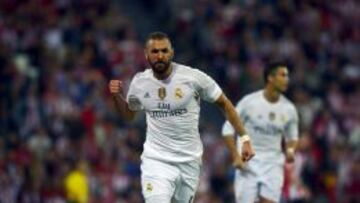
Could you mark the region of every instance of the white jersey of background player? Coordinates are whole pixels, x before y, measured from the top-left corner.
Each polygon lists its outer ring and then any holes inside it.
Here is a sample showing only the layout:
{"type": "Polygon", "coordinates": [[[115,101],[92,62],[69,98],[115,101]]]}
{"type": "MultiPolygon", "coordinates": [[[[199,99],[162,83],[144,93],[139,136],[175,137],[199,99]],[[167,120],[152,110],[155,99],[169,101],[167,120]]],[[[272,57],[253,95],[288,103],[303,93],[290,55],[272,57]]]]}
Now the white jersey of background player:
{"type": "Polygon", "coordinates": [[[254,155],[248,135],[245,135],[245,131],[234,107],[222,92],[216,82],[204,73],[198,70],[172,62],[173,50],[169,39],[166,34],[159,32],[151,33],[146,41],[145,54],[151,68],[135,75],[130,85],[126,100],[122,98],[122,83],[118,80],[110,80],[109,88],[117,109],[124,119],[133,120],[136,111],[142,110],[146,112],[147,130],[141,166],[141,178],[142,192],[147,203],[165,203],[176,202],[187,203],[192,202],[197,188],[200,172],[201,158],[203,149],[198,130],[198,126],[200,107],[200,98],[215,103],[221,108],[236,130],[242,137],[244,147],[240,156],[234,143],[228,142],[227,143],[232,154],[235,167],[243,166],[243,160],[247,161],[254,155]]]}
{"type": "MultiPolygon", "coordinates": [[[[286,98],[282,94],[287,88],[289,80],[287,67],[283,64],[279,63],[273,63],[268,66],[264,72],[264,78],[267,86],[263,89],[247,95],[237,104],[236,109],[245,126],[245,128],[251,137],[252,143],[257,155],[250,161],[246,164],[245,168],[236,171],[235,180],[235,189],[236,201],[239,203],[252,203],[259,199],[260,202],[279,202],[280,200],[284,178],[284,166],[285,158],[290,162],[293,162],[295,149],[298,138],[298,116],[295,106],[286,98]],[[285,157],[281,145],[283,135],[285,138],[286,146],[285,157]]],[[[223,136],[233,136],[234,130],[227,121],[223,127],[222,132],[223,136]]],[[[241,143],[237,142],[237,146],[241,149],[241,143]]]]}

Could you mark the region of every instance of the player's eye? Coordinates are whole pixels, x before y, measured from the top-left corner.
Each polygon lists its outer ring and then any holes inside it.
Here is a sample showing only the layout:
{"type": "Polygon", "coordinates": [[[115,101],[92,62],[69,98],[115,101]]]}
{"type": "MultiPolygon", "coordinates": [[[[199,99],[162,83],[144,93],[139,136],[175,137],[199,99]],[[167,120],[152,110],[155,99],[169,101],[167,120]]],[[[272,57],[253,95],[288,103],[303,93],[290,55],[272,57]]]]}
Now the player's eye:
{"type": "Polygon", "coordinates": [[[153,49],[152,48],[151,53],[155,54],[159,53],[159,50],[157,49],[153,49]]]}
{"type": "Polygon", "coordinates": [[[166,48],[162,49],[161,48],[161,52],[166,53],[168,53],[168,49],[166,48]]]}

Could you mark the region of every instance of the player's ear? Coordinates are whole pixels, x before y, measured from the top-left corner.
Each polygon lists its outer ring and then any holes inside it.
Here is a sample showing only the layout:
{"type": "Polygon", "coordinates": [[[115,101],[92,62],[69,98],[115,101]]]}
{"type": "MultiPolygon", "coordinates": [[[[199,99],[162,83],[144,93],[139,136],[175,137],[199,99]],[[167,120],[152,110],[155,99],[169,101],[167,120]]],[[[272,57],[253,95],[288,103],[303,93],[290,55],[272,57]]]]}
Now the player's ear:
{"type": "Polygon", "coordinates": [[[272,83],[274,79],[274,75],[273,74],[269,74],[267,77],[267,81],[268,83],[272,83]]]}

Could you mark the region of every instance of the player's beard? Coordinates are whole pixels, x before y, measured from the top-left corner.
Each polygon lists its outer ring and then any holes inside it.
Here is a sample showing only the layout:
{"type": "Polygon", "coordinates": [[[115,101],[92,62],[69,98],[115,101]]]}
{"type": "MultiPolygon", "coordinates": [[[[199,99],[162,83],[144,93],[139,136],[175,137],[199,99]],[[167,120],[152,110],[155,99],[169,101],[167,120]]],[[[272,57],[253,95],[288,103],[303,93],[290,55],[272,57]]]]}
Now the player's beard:
{"type": "Polygon", "coordinates": [[[157,75],[161,75],[165,74],[170,67],[170,63],[172,62],[168,61],[164,61],[150,62],[149,60],[149,63],[154,73],[159,74],[157,75]]]}

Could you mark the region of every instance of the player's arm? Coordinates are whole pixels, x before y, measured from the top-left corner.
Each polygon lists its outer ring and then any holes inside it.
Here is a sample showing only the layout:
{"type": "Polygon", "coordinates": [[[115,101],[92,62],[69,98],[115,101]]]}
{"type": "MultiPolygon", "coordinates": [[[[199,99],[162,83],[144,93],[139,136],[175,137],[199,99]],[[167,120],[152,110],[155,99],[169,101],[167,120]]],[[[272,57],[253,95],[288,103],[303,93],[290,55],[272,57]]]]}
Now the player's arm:
{"type": "MultiPolygon", "coordinates": [[[[250,160],[255,154],[253,150],[251,145],[250,138],[246,133],[246,131],[235,109],[235,108],[229,99],[223,94],[221,94],[221,95],[216,101],[216,103],[220,108],[223,112],[226,118],[231,124],[239,136],[243,144],[242,157],[243,160],[246,161],[250,160]]],[[[224,136],[224,138],[225,142],[233,157],[234,158],[239,155],[238,154],[234,138],[233,136],[224,136]]]]}
{"type": "Polygon", "coordinates": [[[298,115],[296,110],[295,107],[293,107],[292,112],[292,117],[289,122],[285,132],[286,133],[285,146],[285,153],[287,162],[293,162],[295,157],[296,147],[297,149],[298,140],[299,128],[298,130],[299,120],[298,115]]]}
{"type": "Polygon", "coordinates": [[[245,167],[244,158],[240,155],[238,151],[237,152],[236,142],[234,138],[234,136],[223,136],[224,141],[226,145],[230,152],[232,160],[233,160],[233,166],[241,169],[245,167]]]}
{"type": "Polygon", "coordinates": [[[293,162],[294,160],[296,150],[298,141],[296,140],[288,140],[287,142],[286,140],[285,149],[286,147],[285,152],[287,162],[293,162]]]}
{"type": "Polygon", "coordinates": [[[130,121],[134,120],[136,113],[136,111],[133,111],[129,109],[129,106],[126,100],[123,95],[122,81],[118,80],[110,80],[109,85],[109,90],[111,94],[113,101],[115,105],[116,110],[118,111],[122,118],[126,120],[126,121],[130,121]]]}
{"type": "MultiPolygon", "coordinates": [[[[201,98],[207,101],[214,102],[219,106],[225,116],[230,122],[235,130],[243,139],[248,139],[244,143],[242,150],[242,156],[238,154],[237,149],[236,151],[235,141],[230,139],[231,138],[226,138],[225,141],[234,159],[233,159],[235,167],[241,168],[242,158],[246,161],[250,159],[254,154],[250,142],[249,136],[246,136],[246,133],[241,121],[237,114],[234,107],[230,101],[226,97],[222,92],[221,88],[217,84],[213,79],[204,73],[198,70],[193,70],[193,75],[195,79],[196,77],[195,83],[195,87],[201,98]]],[[[235,136],[230,136],[233,138],[235,136]]]]}

